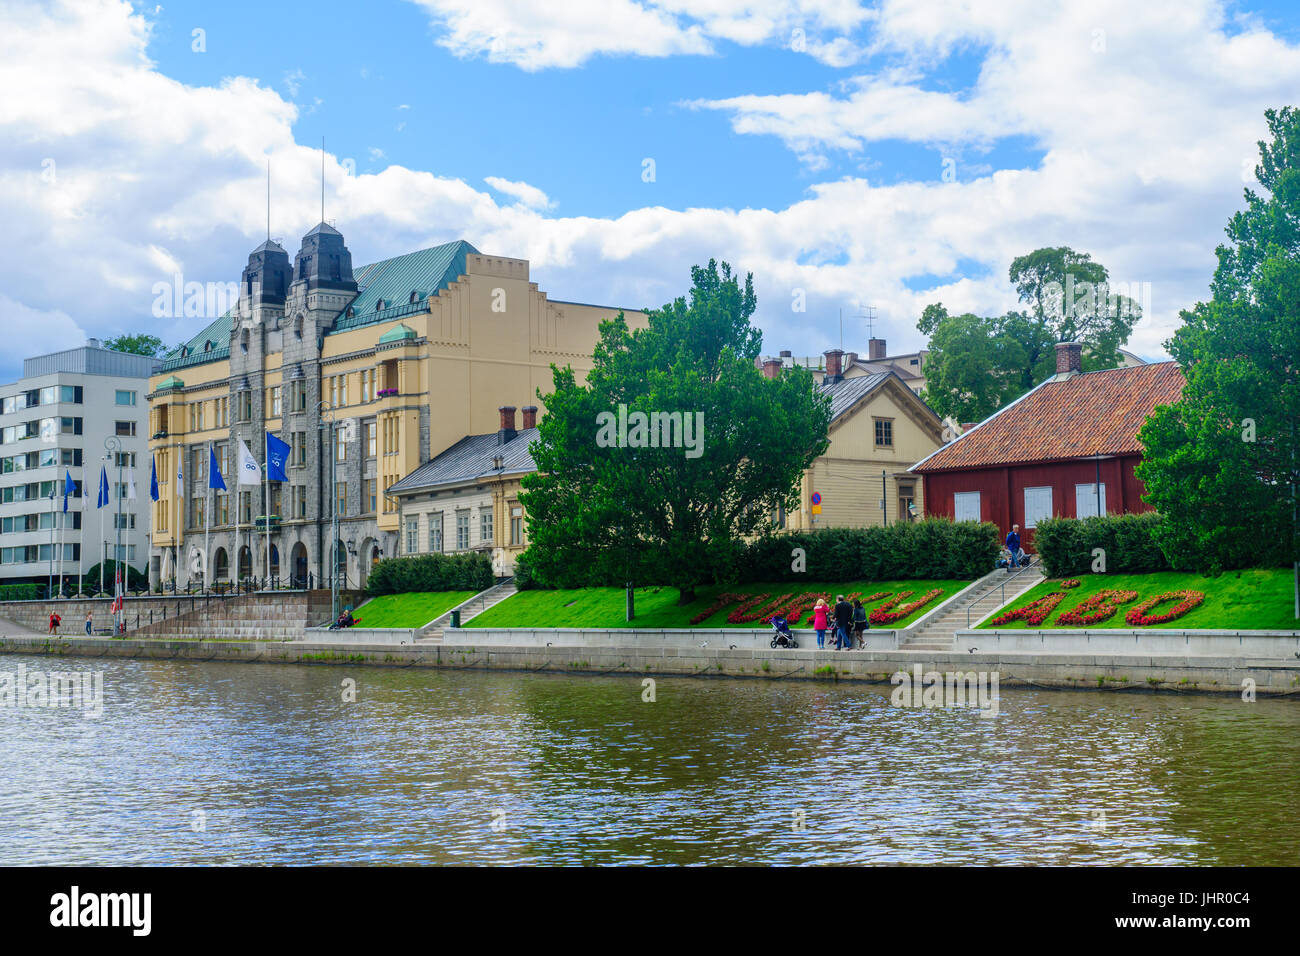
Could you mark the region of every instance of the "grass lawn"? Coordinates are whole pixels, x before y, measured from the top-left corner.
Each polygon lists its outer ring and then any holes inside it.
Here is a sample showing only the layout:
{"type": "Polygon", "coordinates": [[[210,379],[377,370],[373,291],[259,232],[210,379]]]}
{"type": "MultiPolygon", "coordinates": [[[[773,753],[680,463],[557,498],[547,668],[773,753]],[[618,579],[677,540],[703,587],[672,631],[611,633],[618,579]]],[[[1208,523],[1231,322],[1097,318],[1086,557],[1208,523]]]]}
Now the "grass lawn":
{"type": "Polygon", "coordinates": [[[378,596],[353,610],[362,627],[391,628],[415,628],[422,627],[447,611],[474,596],[475,591],[462,590],[435,592],[416,592],[378,596]]]}
{"type": "MultiPolygon", "coordinates": [[[[1057,623],[1059,615],[1076,607],[1090,596],[1103,589],[1135,590],[1139,596],[1132,602],[1120,606],[1113,616],[1104,622],[1087,625],[1087,629],[1128,629],[1124,614],[1134,605],[1162,593],[1179,590],[1196,590],[1205,594],[1204,602],[1181,617],[1171,621],[1147,626],[1158,629],[1211,629],[1300,630],[1300,626],[1293,615],[1293,574],[1288,568],[1259,570],[1229,571],[1218,577],[1179,572],[1079,575],[1080,585],[1066,592],[1067,596],[1040,627],[1044,629],[1071,628],[1057,623]]],[[[993,615],[1020,608],[1042,596],[1060,590],[1059,579],[1052,579],[1037,586],[993,615]]],[[[1021,620],[999,625],[996,629],[1034,629],[1021,620]]],[[[1150,613],[1157,614],[1173,609],[1177,602],[1172,601],[1154,608],[1150,613]]],[[[995,627],[986,621],[979,627],[990,630],[995,627]]]]}
{"type": "MultiPolygon", "coordinates": [[[[635,589],[636,618],[630,626],[638,628],[718,628],[733,627],[767,629],[768,625],[760,621],[737,625],[728,624],[726,618],[736,603],[729,604],[695,626],[690,620],[709,607],[718,593],[770,594],[773,600],[787,594],[793,597],[807,591],[828,593],[832,602],[837,594],[913,591],[913,601],[932,588],[942,588],[944,593],[889,628],[903,627],[939,605],[971,582],[960,580],[864,582],[807,582],[704,587],[697,589],[697,599],[686,606],[677,606],[679,591],[671,587],[635,589]]],[[[467,627],[564,627],[621,628],[629,626],[625,619],[625,591],[615,587],[565,590],[523,590],[465,623],[467,627]]],[[[810,616],[806,611],[793,629],[807,629],[810,616]]],[[[883,598],[864,605],[868,611],[888,601],[883,598]]]]}

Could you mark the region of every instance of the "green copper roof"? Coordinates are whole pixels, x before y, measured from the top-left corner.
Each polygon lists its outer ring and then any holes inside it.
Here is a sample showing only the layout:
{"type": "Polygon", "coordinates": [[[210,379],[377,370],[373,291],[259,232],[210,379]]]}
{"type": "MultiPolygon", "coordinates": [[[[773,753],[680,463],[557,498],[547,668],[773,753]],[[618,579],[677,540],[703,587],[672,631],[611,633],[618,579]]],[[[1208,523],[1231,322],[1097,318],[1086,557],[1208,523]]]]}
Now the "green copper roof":
{"type": "MultiPolygon", "coordinates": [[[[360,291],[336,319],[330,334],[386,322],[425,311],[427,297],[443,290],[465,273],[468,255],[479,251],[463,239],[359,267],[354,273],[360,291]]],[[[228,312],[211,323],[181,347],[167,354],[161,367],[162,372],[228,359],[232,320],[228,312]]]]}
{"type": "Polygon", "coordinates": [[[329,335],[387,321],[425,311],[427,297],[443,290],[465,273],[468,255],[479,251],[465,240],[456,241],[417,251],[362,267],[354,273],[360,292],[338,316],[329,335]]]}
{"type": "Polygon", "coordinates": [[[379,339],[379,344],[385,344],[403,340],[412,339],[416,337],[415,331],[403,323],[399,324],[381,335],[379,339]]]}
{"type": "Polygon", "coordinates": [[[184,382],[174,375],[169,377],[159,384],[157,388],[158,391],[184,387],[184,382]]]}

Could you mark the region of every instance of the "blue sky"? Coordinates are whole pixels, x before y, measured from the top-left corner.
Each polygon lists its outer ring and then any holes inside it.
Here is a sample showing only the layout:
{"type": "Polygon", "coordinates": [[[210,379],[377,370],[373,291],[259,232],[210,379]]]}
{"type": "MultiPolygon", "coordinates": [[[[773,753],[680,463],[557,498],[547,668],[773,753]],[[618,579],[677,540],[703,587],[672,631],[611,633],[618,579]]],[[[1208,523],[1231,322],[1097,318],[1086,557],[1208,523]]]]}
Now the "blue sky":
{"type": "MultiPolygon", "coordinates": [[[[11,227],[0,239],[0,314],[11,340],[0,377],[13,378],[24,355],[122,331],[152,331],[172,343],[195,333],[207,318],[153,315],[156,282],[234,280],[264,228],[264,162],[274,164],[273,230],[291,249],[319,216],[319,142],[326,137],[327,216],[343,231],[358,264],[459,237],[488,252],[529,259],[534,280],[553,297],[645,308],[685,292],[691,265],[716,256],[754,273],[766,350],[815,352],[839,343],[839,318],[872,304],[893,352],[924,345],[914,323],[927,303],[986,313],[1015,305],[1005,272],[1012,257],[1044,245],[1072,245],[1108,265],[1113,279],[1145,287],[1151,305],[1129,347],[1156,358],[1183,310],[1205,295],[1223,225],[1241,202],[1268,107],[1286,105],[1300,86],[1300,24],[1284,4],[1053,2],[1010,0],[711,0],[706,10],[681,0],[573,0],[558,8],[509,0],[404,0],[359,4],[131,3],[121,0],[15,1],[0,11],[0,83],[19,93],[0,104],[0,214],[11,227]]],[[[865,330],[849,318],[844,346],[865,350],[865,330]]]]}

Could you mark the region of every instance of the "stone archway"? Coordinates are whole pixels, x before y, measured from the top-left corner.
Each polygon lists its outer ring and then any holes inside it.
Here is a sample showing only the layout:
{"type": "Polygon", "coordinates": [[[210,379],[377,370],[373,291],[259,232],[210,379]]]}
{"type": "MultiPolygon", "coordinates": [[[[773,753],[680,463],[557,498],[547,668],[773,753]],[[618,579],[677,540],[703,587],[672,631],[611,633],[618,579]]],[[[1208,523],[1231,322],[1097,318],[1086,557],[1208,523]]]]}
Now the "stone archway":
{"type": "Polygon", "coordinates": [[[374,559],[374,554],[377,549],[375,539],[367,537],[361,541],[357,556],[357,566],[359,583],[362,587],[368,579],[369,574],[373,567],[374,559]]]}
{"type": "Polygon", "coordinates": [[[229,557],[225,547],[218,547],[214,553],[213,566],[213,581],[220,581],[228,579],[229,575],[229,557]]]}
{"type": "Polygon", "coordinates": [[[239,549],[238,576],[241,581],[252,577],[252,557],[250,548],[246,545],[239,549]]]}
{"type": "Polygon", "coordinates": [[[299,541],[291,548],[290,564],[291,584],[295,587],[304,588],[308,587],[309,561],[308,552],[305,544],[299,541]]]}

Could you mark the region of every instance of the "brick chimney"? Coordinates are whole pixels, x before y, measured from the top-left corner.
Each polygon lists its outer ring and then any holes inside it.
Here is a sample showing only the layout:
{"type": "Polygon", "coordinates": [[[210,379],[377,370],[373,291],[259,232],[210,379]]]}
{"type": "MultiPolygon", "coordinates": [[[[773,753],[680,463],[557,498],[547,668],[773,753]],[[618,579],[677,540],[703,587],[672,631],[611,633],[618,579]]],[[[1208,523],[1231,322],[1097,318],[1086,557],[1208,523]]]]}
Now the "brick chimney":
{"type": "Polygon", "coordinates": [[[825,371],[827,383],[839,381],[842,377],[842,361],[843,351],[837,348],[825,351],[824,355],[825,361],[825,371]]]}
{"type": "Polygon", "coordinates": [[[886,340],[879,338],[873,337],[868,340],[868,360],[871,361],[882,359],[886,356],[886,340]]]}
{"type": "Polygon", "coordinates": [[[780,378],[782,367],[782,361],[778,358],[769,358],[763,361],[763,374],[765,378],[772,379],[776,379],[780,378]]]}
{"type": "Polygon", "coordinates": [[[1067,378],[1081,372],[1081,344],[1077,342],[1061,342],[1055,344],[1056,358],[1056,369],[1058,377],[1063,377],[1067,378]]]}
{"type": "Polygon", "coordinates": [[[516,406],[511,406],[499,406],[500,424],[498,435],[498,444],[505,444],[517,436],[516,423],[516,406]]]}
{"type": "Polygon", "coordinates": [[[537,427],[536,421],[537,411],[537,406],[524,406],[522,410],[523,416],[522,425],[523,429],[531,429],[537,427]]]}

